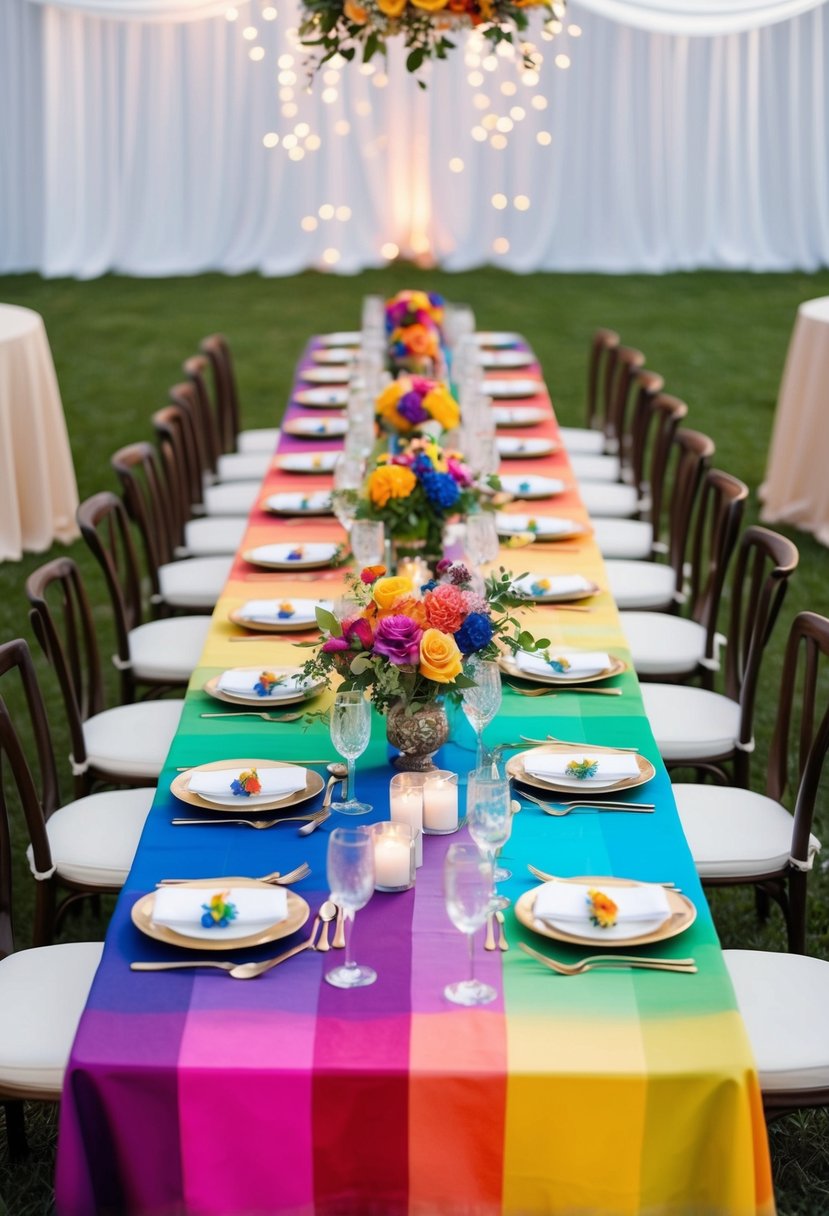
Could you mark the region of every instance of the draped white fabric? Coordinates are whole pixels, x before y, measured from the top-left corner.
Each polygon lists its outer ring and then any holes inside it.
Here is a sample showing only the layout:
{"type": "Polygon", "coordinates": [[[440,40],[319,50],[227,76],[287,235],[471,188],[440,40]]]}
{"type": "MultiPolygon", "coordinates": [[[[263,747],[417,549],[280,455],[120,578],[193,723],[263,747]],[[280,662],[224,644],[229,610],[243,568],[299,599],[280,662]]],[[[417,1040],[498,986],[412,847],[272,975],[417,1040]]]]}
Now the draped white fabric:
{"type": "Polygon", "coordinates": [[[405,75],[397,46],[390,59],[387,84],[347,66],[327,103],[322,80],[307,97],[302,90],[301,53],[287,41],[296,0],[281,0],[277,22],[256,22],[264,59],[254,63],[241,30],[257,9],[239,3],[240,18],[164,23],[114,21],[21,0],[0,3],[0,271],[36,269],[47,275],[95,276],[111,269],[138,275],[189,274],[211,269],[286,274],[317,265],[348,273],[383,262],[383,245],[430,250],[446,268],[459,270],[489,262],[517,270],[648,271],[717,267],[813,269],[829,262],[829,182],[827,178],[829,50],[824,7],[767,28],[712,38],[674,36],[625,27],[572,2],[567,19],[582,26],[582,36],[538,44],[546,56],[537,88],[526,85],[506,61],[472,88],[460,51],[434,72],[425,94],[405,75]],[[515,124],[501,151],[472,137],[483,115],[474,98],[484,95],[490,111],[515,124]],[[294,56],[296,115],[282,115],[276,62],[287,53],[294,56]],[[321,144],[292,161],[282,141],[302,121],[321,144]],[[553,67],[559,53],[571,57],[568,71],[553,67]],[[280,135],[278,147],[262,145],[268,131],[280,135]],[[510,81],[518,91],[509,97],[499,90],[510,81]],[[525,117],[508,118],[518,105],[525,117]]]}

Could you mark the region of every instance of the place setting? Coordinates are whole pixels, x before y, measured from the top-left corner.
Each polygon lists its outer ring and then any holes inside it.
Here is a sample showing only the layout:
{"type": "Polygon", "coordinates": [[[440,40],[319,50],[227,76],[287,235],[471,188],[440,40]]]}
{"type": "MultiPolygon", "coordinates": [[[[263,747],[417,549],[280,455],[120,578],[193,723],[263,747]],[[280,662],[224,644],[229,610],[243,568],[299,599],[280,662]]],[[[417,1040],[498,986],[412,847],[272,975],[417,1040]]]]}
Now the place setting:
{"type": "Polygon", "coordinates": [[[296,404],[309,408],[344,408],[348,402],[348,391],[347,386],[339,387],[303,389],[295,391],[292,398],[296,404]]]}
{"type": "Polygon", "coordinates": [[[281,492],[273,494],[262,500],[260,506],[264,513],[280,516],[333,516],[333,499],[331,491],[318,491],[307,494],[296,492],[281,492]]]}
{"type": "Polygon", "coordinates": [[[348,347],[325,346],[312,352],[312,358],[317,365],[349,365],[352,361],[354,357],[354,348],[348,347]]]}
{"type": "Polygon", "coordinates": [[[532,544],[548,541],[556,542],[578,538],[589,534],[590,530],[586,524],[578,520],[559,516],[536,516],[515,513],[497,512],[495,518],[498,536],[509,538],[529,536],[532,544]]]}
{"type": "Polygon", "coordinates": [[[260,666],[232,668],[208,679],[203,686],[203,691],[216,700],[240,707],[263,708],[303,704],[318,694],[324,688],[324,681],[307,677],[300,667],[273,667],[265,669],[260,666]]]}
{"type": "Polygon", "coordinates": [[[251,565],[261,569],[280,571],[298,569],[302,570],[319,569],[329,566],[340,557],[342,549],[341,545],[327,542],[280,543],[260,545],[243,551],[241,557],[251,565]]]}
{"type": "Polygon", "coordinates": [[[481,390],[485,395],[494,400],[503,400],[533,398],[538,396],[544,389],[543,381],[533,378],[506,378],[488,377],[481,383],[481,390]]]}
{"type": "Polygon", "coordinates": [[[529,406],[496,406],[491,409],[496,428],[520,428],[536,426],[547,420],[548,415],[546,411],[539,407],[529,406]]]}
{"type": "MultiPolygon", "coordinates": [[[[577,792],[580,800],[591,806],[596,804],[590,801],[594,791],[602,795],[601,803],[608,802],[607,795],[624,792],[640,787],[653,779],[656,770],[649,760],[638,752],[623,749],[591,748],[588,743],[580,747],[564,743],[546,743],[511,755],[506,764],[506,771],[513,780],[533,790],[567,794],[577,792]]],[[[625,803],[611,800],[609,806],[624,809],[625,803]]]]}
{"type": "Polygon", "coordinates": [[[507,331],[476,331],[472,336],[479,347],[488,350],[510,349],[523,345],[525,340],[520,334],[507,331]]]}
{"type": "Polygon", "coordinates": [[[277,457],[274,463],[275,467],[285,472],[305,474],[332,474],[341,452],[334,450],[301,452],[288,453],[277,457]]]}
{"type": "Polygon", "coordinates": [[[285,599],[254,599],[246,601],[237,608],[231,610],[228,615],[231,622],[245,629],[258,631],[262,633],[287,633],[317,628],[316,608],[320,607],[330,611],[333,607],[332,601],[301,598],[285,599]]]}
{"type": "Polygon", "coordinates": [[[508,675],[542,685],[563,686],[601,682],[622,674],[627,670],[627,664],[622,660],[605,652],[567,649],[554,649],[550,647],[544,650],[529,652],[519,649],[513,654],[503,654],[499,659],[499,665],[502,671],[508,675]]]}
{"type": "Polygon", "coordinates": [[[536,437],[520,438],[512,436],[496,436],[496,444],[498,455],[503,459],[535,459],[555,453],[559,450],[559,444],[554,440],[542,437],[536,437]]]}
{"type": "Polygon", "coordinates": [[[299,373],[299,379],[307,384],[318,385],[338,385],[347,386],[349,378],[349,364],[343,364],[339,366],[316,366],[301,369],[299,373]]]}
{"type": "Polygon", "coordinates": [[[348,422],[346,418],[338,416],[318,416],[320,417],[295,418],[283,423],[282,429],[288,434],[298,438],[315,439],[337,439],[345,436],[348,428],[348,422]]]}
{"type": "Polygon", "coordinates": [[[501,491],[513,499],[532,500],[542,500],[556,497],[573,488],[562,479],[530,474],[526,475],[501,474],[499,478],[501,485],[501,491]]]}
{"type": "Polygon", "coordinates": [[[525,574],[516,579],[513,585],[517,593],[525,597],[528,601],[539,605],[576,603],[593,597],[601,592],[599,585],[579,573],[564,573],[556,575],[541,575],[525,574]]]}
{"type": "Polygon", "coordinates": [[[495,349],[489,348],[483,348],[479,355],[479,366],[485,370],[498,370],[519,369],[529,367],[538,362],[535,354],[529,350],[502,348],[495,349]]]}

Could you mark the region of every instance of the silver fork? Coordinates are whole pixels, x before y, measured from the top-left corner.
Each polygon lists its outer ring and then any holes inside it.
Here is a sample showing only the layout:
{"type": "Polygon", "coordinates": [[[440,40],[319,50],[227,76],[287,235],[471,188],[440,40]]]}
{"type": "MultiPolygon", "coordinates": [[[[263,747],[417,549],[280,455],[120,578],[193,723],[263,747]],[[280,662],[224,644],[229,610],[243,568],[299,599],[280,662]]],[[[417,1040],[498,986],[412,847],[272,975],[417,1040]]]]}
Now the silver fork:
{"type": "Polygon", "coordinates": [[[678,959],[650,958],[641,956],[607,955],[589,956],[573,964],[565,964],[548,958],[521,941],[518,946],[527,954],[559,975],[569,976],[582,974],[594,969],[618,970],[623,969],[639,969],[688,974],[694,974],[698,970],[694,958],[678,959]]]}
{"type": "MultiPolygon", "coordinates": [[[[308,863],[304,862],[285,874],[278,871],[260,876],[252,880],[282,886],[287,886],[300,881],[312,872],[308,863]]],[[[193,879],[185,879],[175,878],[160,880],[155,886],[160,887],[178,885],[193,881],[193,879]]]]}
{"type": "Polygon", "coordinates": [[[271,723],[290,722],[301,719],[304,715],[304,711],[300,711],[277,715],[262,711],[234,711],[230,712],[201,713],[199,717],[210,719],[237,718],[252,716],[271,723]]]}
{"type": "Polygon", "coordinates": [[[548,802],[523,792],[521,796],[537,805],[548,814],[558,818],[568,815],[576,808],[589,808],[601,811],[608,811],[642,813],[652,813],[655,809],[655,804],[645,803],[603,801],[598,799],[592,800],[576,800],[560,802],[548,802]]]}
{"type": "Polygon", "coordinates": [[[318,825],[332,813],[328,810],[320,810],[312,815],[289,817],[274,820],[252,819],[243,818],[239,819],[201,819],[175,818],[170,821],[175,826],[202,825],[242,825],[261,830],[279,826],[283,824],[295,822],[318,825]]]}

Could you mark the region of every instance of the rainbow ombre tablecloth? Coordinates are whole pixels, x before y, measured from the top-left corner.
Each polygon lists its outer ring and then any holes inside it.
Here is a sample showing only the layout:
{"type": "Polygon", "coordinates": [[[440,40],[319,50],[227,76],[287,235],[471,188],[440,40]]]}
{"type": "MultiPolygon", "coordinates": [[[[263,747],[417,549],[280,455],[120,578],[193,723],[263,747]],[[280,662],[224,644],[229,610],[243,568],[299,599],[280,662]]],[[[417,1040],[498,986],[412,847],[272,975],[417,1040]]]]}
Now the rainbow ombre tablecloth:
{"type": "MultiPolygon", "coordinates": [[[[487,733],[492,742],[550,731],[568,740],[636,746],[658,766],[647,792],[658,808],[653,815],[576,814],[555,820],[528,806],[517,818],[504,858],[514,877],[501,887],[514,899],[532,885],[527,861],[562,875],[603,874],[676,882],[695,901],[699,917],[685,934],[659,947],[660,954],[694,955],[700,972],[694,976],[639,972],[557,977],[518,951],[480,955],[480,974],[500,990],[497,1003],[473,1011],[451,1006],[442,996],[443,985],[466,974],[466,942],[445,917],[441,865],[451,837],[427,837],[415,890],[376,897],[357,918],[354,950],[380,974],[375,986],[346,993],[322,981],[331,956],[308,952],[252,983],[235,982],[219,972],[131,973],[129,960],[174,958],[173,950],[142,937],[130,922],[130,906],[162,877],[257,874],[308,860],[313,873],[297,887],[315,909],[325,897],[326,828],[300,839],[292,829],[176,828],[169,819],[185,810],[168,792],[176,767],[222,758],[265,756],[300,761],[333,755],[325,726],[199,718],[219,706],[201,691],[206,678],[232,665],[295,662],[290,639],[236,645],[227,612],[249,597],[336,594],[338,581],[305,582],[275,574],[272,587],[239,559],[219,604],[201,666],[194,674],[180,725],[136,859],[111,923],[103,959],[72,1052],[61,1113],[57,1189],[60,1216],[125,1213],[147,1216],[486,1216],[540,1213],[727,1213],[737,1216],[774,1211],[766,1136],[754,1064],[713,928],[632,673],[615,679],[624,696],[523,699],[505,687],[502,711],[487,733]]],[[[546,608],[533,613],[533,628],[563,643],[626,654],[614,605],[605,591],[585,616],[546,608]]],[[[603,583],[601,556],[589,540],[574,553],[566,547],[503,552],[514,571],[578,572],[603,583]]],[[[358,787],[379,820],[388,816],[389,755],[380,718],[358,772],[358,787]]],[[[245,545],[268,540],[341,538],[339,527],[326,519],[284,525],[255,509],[245,545]]],[[[473,761],[473,737],[459,715],[439,763],[465,775],[473,761]]],[[[266,478],[266,491],[328,487],[329,477],[285,474],[274,467],[266,478]]],[[[511,470],[570,475],[564,452],[540,461],[511,463],[511,470]]],[[[534,512],[585,517],[576,488],[534,512]]],[[[566,960],[585,953],[536,938],[535,944],[566,960]]],[[[281,453],[322,447],[282,437],[281,453]]],[[[525,932],[507,912],[507,931],[514,947],[525,932]]],[[[547,423],[528,434],[557,434],[551,408],[547,423]]],[[[266,957],[279,949],[264,947],[249,957],[266,957]]],[[[542,383],[536,403],[550,405],[542,383]]],[[[286,417],[305,414],[292,401],[286,417]]]]}

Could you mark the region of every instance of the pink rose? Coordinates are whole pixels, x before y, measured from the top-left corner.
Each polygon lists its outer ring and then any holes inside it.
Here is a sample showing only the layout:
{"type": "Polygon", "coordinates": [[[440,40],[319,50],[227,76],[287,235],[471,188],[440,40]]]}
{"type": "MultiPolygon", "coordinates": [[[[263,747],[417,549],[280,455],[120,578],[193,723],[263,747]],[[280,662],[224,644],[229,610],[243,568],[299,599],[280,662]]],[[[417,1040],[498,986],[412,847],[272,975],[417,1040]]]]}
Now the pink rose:
{"type": "Polygon", "coordinates": [[[365,618],[357,618],[343,625],[344,636],[351,642],[355,637],[364,649],[370,649],[372,645],[373,635],[371,626],[365,618]]]}
{"type": "Polygon", "coordinates": [[[374,638],[374,652],[386,657],[397,666],[415,664],[419,661],[420,643],[423,632],[422,628],[407,615],[392,615],[379,621],[374,638]]]}
{"type": "Polygon", "coordinates": [[[424,601],[429,625],[447,634],[454,634],[460,627],[467,613],[463,593],[453,584],[443,584],[426,594],[424,601]]]}
{"type": "Polygon", "coordinates": [[[335,653],[349,649],[349,642],[343,637],[331,637],[324,642],[321,650],[326,653],[335,653]]]}

